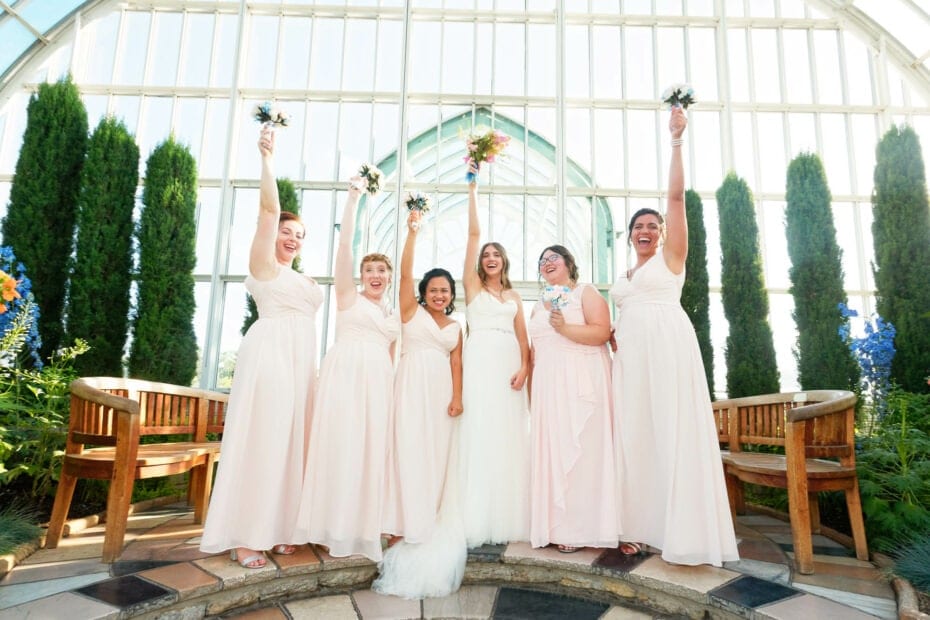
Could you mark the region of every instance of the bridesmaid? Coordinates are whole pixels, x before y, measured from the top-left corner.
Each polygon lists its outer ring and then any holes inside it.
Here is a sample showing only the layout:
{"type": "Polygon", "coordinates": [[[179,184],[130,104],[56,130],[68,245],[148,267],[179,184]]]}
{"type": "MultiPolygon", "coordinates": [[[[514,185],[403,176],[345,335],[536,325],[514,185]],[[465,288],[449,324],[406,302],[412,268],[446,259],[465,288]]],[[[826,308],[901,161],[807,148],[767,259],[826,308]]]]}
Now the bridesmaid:
{"type": "MultiPolygon", "coordinates": [[[[486,242],[479,251],[480,227],[477,210],[477,181],[469,183],[468,199],[469,215],[468,237],[463,275],[468,333],[463,354],[464,374],[463,404],[466,412],[461,421],[459,463],[462,498],[461,504],[466,538],[469,547],[529,539],[529,418],[524,387],[529,369],[529,346],[521,296],[512,287],[508,273],[510,264],[505,249],[497,242],[486,242]]],[[[470,161],[469,170],[477,179],[478,167],[470,161]]]]}
{"type": "Polygon", "coordinates": [[[259,317],[243,338],[237,358],[222,443],[222,455],[200,546],[207,553],[230,550],[231,558],[246,568],[261,568],[267,563],[262,549],[285,555],[294,553],[297,540],[293,532],[297,517],[316,367],[316,313],[323,300],[322,292],[316,282],[290,268],[302,246],[306,229],[295,215],[281,211],[273,167],[274,133],[269,127],[262,131],[259,143],[262,161],[258,223],[250,250],[249,274],[244,283],[258,305],[259,317]]]}
{"type": "Polygon", "coordinates": [[[393,349],[401,324],[385,303],[385,294],[390,285],[392,269],[390,260],[382,254],[370,254],[362,258],[360,268],[361,292],[357,290],[353,276],[352,240],[355,226],[354,218],[361,193],[362,179],[354,176],[349,186],[347,202],[344,208],[334,272],[337,311],[335,343],[323,361],[311,425],[310,444],[296,535],[302,540],[322,545],[336,558],[359,553],[374,561],[381,560],[381,510],[384,497],[384,468],[387,456],[389,422],[393,405],[393,349]]]}
{"type": "Polygon", "coordinates": [[[533,345],[533,367],[531,387],[532,450],[531,473],[531,518],[530,541],[534,548],[555,544],[560,552],[571,553],[585,547],[617,547],[619,531],[611,421],[610,363],[606,345],[610,337],[610,318],[607,303],[592,285],[579,285],[577,264],[571,253],[562,245],[553,245],[542,251],[538,262],[540,275],[548,285],[564,292],[558,301],[545,298],[536,303],[528,325],[533,345]]]}
{"type": "Polygon", "coordinates": [[[395,422],[388,469],[388,485],[384,530],[395,536],[379,567],[381,574],[372,586],[377,592],[410,598],[446,595],[458,588],[463,575],[467,551],[457,503],[457,457],[455,453],[459,416],[462,412],[462,334],[458,323],[448,316],[454,311],[455,283],[450,273],[443,269],[431,269],[422,277],[415,295],[413,272],[414,253],[420,213],[412,210],[408,217],[408,233],[401,259],[399,302],[402,324],[402,348],[395,381],[395,422]]]}

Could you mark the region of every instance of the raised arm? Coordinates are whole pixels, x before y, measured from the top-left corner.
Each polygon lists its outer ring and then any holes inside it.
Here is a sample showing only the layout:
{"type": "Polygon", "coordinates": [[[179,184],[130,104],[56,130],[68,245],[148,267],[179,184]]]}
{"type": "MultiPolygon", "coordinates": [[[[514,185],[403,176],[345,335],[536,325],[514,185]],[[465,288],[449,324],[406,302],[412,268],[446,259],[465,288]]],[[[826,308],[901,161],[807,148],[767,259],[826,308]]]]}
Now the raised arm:
{"type": "Polygon", "coordinates": [[[417,229],[412,224],[420,221],[420,211],[411,210],[407,219],[408,231],[401,258],[400,271],[399,304],[401,315],[401,321],[405,323],[412,319],[416,311],[418,305],[413,273],[413,266],[417,229]]]}
{"type": "Polygon", "coordinates": [[[472,161],[468,163],[469,170],[474,176],[475,180],[469,183],[468,196],[468,235],[462,279],[465,291],[466,305],[480,292],[482,284],[476,268],[478,256],[480,237],[480,224],[477,211],[477,183],[478,165],[472,161]]]}
{"type": "Polygon", "coordinates": [[[348,193],[340,227],[339,244],[335,260],[334,271],[335,288],[338,310],[344,310],[355,304],[357,292],[354,279],[354,262],[352,250],[352,240],[355,230],[355,215],[361,194],[361,177],[355,176],[350,181],[348,193]]]}
{"type": "Polygon", "coordinates": [[[678,274],[683,271],[688,251],[688,236],[684,189],[684,174],[682,156],[682,147],[679,141],[684,132],[687,125],[687,119],[682,108],[673,106],[669,123],[669,130],[673,141],[669,173],[668,188],[668,200],[666,214],[666,236],[663,253],[664,259],[671,272],[678,274]]]}
{"type": "Polygon", "coordinates": [[[273,158],[275,135],[273,129],[265,128],[261,133],[258,145],[261,155],[260,195],[258,220],[255,234],[250,248],[249,267],[250,274],[258,280],[271,280],[277,273],[278,265],[275,255],[275,245],[277,237],[280,213],[280,205],[273,165],[273,158]]]}

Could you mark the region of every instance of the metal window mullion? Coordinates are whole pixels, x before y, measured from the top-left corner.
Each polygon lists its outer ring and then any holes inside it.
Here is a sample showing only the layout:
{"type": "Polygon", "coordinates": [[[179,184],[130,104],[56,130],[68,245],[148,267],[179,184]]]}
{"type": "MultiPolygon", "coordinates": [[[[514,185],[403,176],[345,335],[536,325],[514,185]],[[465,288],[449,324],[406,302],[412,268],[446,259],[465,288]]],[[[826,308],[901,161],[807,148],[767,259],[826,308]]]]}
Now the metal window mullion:
{"type": "MultiPolygon", "coordinates": [[[[210,283],[210,297],[207,312],[207,330],[201,368],[201,387],[214,387],[216,383],[222,331],[222,324],[225,299],[225,284],[223,274],[227,272],[231,245],[233,208],[232,199],[234,193],[231,183],[231,168],[233,157],[233,145],[237,136],[238,112],[240,107],[238,97],[242,61],[248,51],[245,39],[247,0],[240,0],[236,52],[233,74],[229,92],[230,101],[226,137],[225,159],[222,179],[219,216],[213,266],[210,283]]],[[[213,29],[214,45],[216,45],[217,30],[213,29]]]]}
{"type": "Polygon", "coordinates": [[[556,152],[555,156],[556,176],[556,216],[557,238],[561,244],[565,242],[565,201],[566,197],[565,132],[565,32],[566,27],[565,10],[566,0],[558,0],[557,7],[556,48],[557,52],[556,85],[557,112],[556,117],[556,152]]]}
{"type": "MultiPolygon", "coordinates": [[[[412,21],[412,8],[410,2],[405,2],[404,13],[404,25],[402,37],[403,52],[400,100],[400,113],[398,121],[399,143],[397,158],[397,179],[403,179],[406,171],[408,116],[408,108],[410,60],[410,32],[412,21]]],[[[399,265],[401,252],[400,243],[400,235],[405,219],[405,215],[401,209],[395,209],[395,239],[393,260],[395,265],[399,265]]],[[[399,287],[394,287],[394,303],[397,308],[399,300],[399,287]]]]}
{"type": "Polygon", "coordinates": [[[715,13],[721,16],[716,29],[716,53],[718,94],[723,105],[723,109],[720,119],[720,140],[724,170],[730,170],[735,169],[735,162],[733,136],[733,111],[730,81],[728,43],[728,23],[725,9],[724,0],[715,0],[715,13]]]}
{"type": "MultiPolygon", "coordinates": [[[[123,54],[119,53],[124,47],[126,36],[126,30],[127,12],[125,6],[119,10],[120,15],[119,25],[116,40],[116,51],[110,80],[111,84],[116,81],[116,78],[119,74],[122,68],[123,54]]],[[[108,96],[107,112],[112,114],[113,96],[108,96]]]]}

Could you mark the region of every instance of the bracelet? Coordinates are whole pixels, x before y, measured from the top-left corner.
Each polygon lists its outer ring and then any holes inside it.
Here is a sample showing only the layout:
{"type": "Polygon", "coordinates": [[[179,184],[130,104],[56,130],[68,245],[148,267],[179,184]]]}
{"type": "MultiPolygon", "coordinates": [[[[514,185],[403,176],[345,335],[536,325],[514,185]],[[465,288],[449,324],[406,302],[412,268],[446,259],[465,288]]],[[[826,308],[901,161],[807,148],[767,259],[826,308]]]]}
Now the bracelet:
{"type": "Polygon", "coordinates": [[[674,147],[678,147],[684,144],[684,139],[682,138],[678,138],[680,139],[675,139],[671,140],[671,145],[674,149],[674,147]]]}

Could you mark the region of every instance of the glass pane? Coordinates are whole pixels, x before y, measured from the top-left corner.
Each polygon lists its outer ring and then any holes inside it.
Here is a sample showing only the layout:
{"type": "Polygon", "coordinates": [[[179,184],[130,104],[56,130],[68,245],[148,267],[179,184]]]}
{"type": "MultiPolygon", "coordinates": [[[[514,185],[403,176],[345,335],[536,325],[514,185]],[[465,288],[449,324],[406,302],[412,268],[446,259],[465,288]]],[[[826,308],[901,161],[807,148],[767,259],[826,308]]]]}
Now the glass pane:
{"type": "Polygon", "coordinates": [[[786,192],[786,169],[784,139],[783,118],[781,113],[759,113],[757,123],[758,127],[760,148],[758,152],[762,185],[762,190],[766,192],[779,193],[786,192]]]}
{"type": "Polygon", "coordinates": [[[734,169],[737,175],[744,179],[751,189],[756,185],[755,172],[755,161],[756,151],[754,146],[752,120],[750,113],[734,113],[732,117],[734,142],[734,169]]]}
{"type": "Polygon", "coordinates": [[[813,32],[816,70],[816,75],[818,83],[817,94],[818,104],[837,104],[842,103],[842,87],[837,42],[837,34],[833,31],[822,31],[818,30],[813,32]]]}
{"type": "Polygon", "coordinates": [[[734,101],[745,102],[750,101],[749,84],[748,52],[746,42],[746,30],[734,29],[727,32],[727,40],[730,82],[729,87],[731,97],[734,101]]]}
{"type": "Polygon", "coordinates": [[[824,147],[823,152],[824,166],[832,193],[837,194],[850,194],[850,180],[849,149],[846,137],[846,131],[845,116],[838,114],[821,114],[821,121],[824,147]]]}
{"type": "Polygon", "coordinates": [[[231,85],[235,65],[238,24],[236,15],[219,15],[217,19],[215,40],[213,47],[212,62],[213,68],[210,80],[210,86],[217,87],[227,87],[231,85]]]}
{"type": "Polygon", "coordinates": [[[525,93],[524,81],[525,77],[525,27],[521,24],[497,23],[496,28],[494,74],[494,92],[498,95],[510,95],[519,96],[525,93]]]}
{"type": "Polygon", "coordinates": [[[753,65],[755,84],[755,100],[759,102],[779,102],[781,99],[779,79],[779,58],[775,31],[771,29],[757,29],[752,30],[752,43],[753,65]]]}
{"type": "Polygon", "coordinates": [[[208,83],[213,38],[214,16],[209,14],[189,13],[187,17],[184,36],[183,62],[179,82],[180,86],[201,87],[208,83]]]}
{"type": "MultiPolygon", "coordinates": [[[[723,161],[720,139],[720,118],[718,112],[702,112],[695,110],[689,112],[689,123],[687,131],[693,155],[690,159],[694,160],[694,178],[686,181],[687,186],[707,191],[716,191],[724,178],[723,161]]],[[[687,172],[688,158],[685,162],[687,172]]]]}
{"type": "Polygon", "coordinates": [[[621,110],[612,110],[594,109],[594,166],[592,171],[597,187],[625,187],[624,179],[623,138],[623,114],[621,110]]]}
{"type": "Polygon", "coordinates": [[[472,73],[471,68],[474,61],[474,24],[469,23],[449,22],[444,25],[444,32],[442,54],[442,92],[447,93],[467,94],[471,92],[472,84],[472,73]]]}
{"type": "Polygon", "coordinates": [[[787,242],[785,228],[785,202],[766,201],[761,205],[758,224],[762,238],[765,285],[769,288],[789,288],[791,284],[789,274],[789,268],[791,263],[787,250],[787,242]]]}
{"type": "Polygon", "coordinates": [[[846,81],[849,103],[855,105],[871,105],[875,102],[872,80],[872,52],[855,36],[845,31],[843,39],[845,51],[847,72],[846,73],[846,81]]]}
{"type": "Polygon", "coordinates": [[[652,46],[652,29],[642,27],[625,27],[624,32],[624,67],[628,99],[653,99],[655,95],[655,88],[652,67],[653,63],[652,46]]]}
{"type": "MultiPolygon", "coordinates": [[[[236,188],[233,192],[233,214],[230,238],[230,249],[226,273],[230,275],[241,276],[248,275],[249,250],[254,237],[259,201],[259,192],[257,188],[236,188]]],[[[260,172],[256,169],[256,175],[260,172]]]]}
{"type": "Polygon", "coordinates": [[[791,156],[794,157],[803,152],[818,152],[817,141],[817,134],[814,117],[814,114],[804,113],[790,113],[788,117],[791,145],[791,156]]]}
{"type": "Polygon", "coordinates": [[[342,69],[343,31],[343,20],[318,18],[314,22],[313,32],[311,40],[311,68],[310,85],[311,89],[324,90],[338,90],[340,86],[340,77],[342,69]]]}
{"type": "MultiPolygon", "coordinates": [[[[433,22],[414,21],[411,28],[409,77],[409,87],[412,92],[437,91],[440,67],[440,55],[434,52],[442,46],[440,24],[433,22]]],[[[467,70],[471,67],[465,66],[461,70],[467,70]]]]}
{"type": "Polygon", "coordinates": [[[813,101],[812,97],[810,73],[810,56],[808,48],[808,30],[784,29],[782,32],[785,61],[785,67],[790,69],[785,72],[786,86],[786,101],[793,103],[809,103],[813,101]]]}
{"type": "MultiPolygon", "coordinates": [[[[275,16],[260,16],[253,16],[249,23],[247,39],[245,44],[247,53],[243,54],[244,66],[244,85],[251,88],[269,89],[273,88],[275,77],[275,60],[279,34],[278,29],[279,18],[275,16]]],[[[338,47],[331,49],[333,60],[339,59],[338,47]]]]}
{"type": "Polygon", "coordinates": [[[780,385],[782,391],[795,391],[800,389],[797,376],[797,363],[794,355],[797,339],[797,329],[792,317],[794,309],[794,300],[790,294],[770,293],[769,297],[770,313],[768,317],[772,329],[777,365],[780,376],[780,385]]]}
{"type": "Polygon", "coordinates": [[[176,81],[181,43],[182,14],[176,13],[164,13],[158,12],[155,16],[153,31],[154,35],[152,49],[157,51],[157,61],[149,63],[149,74],[146,79],[150,84],[158,86],[173,86],[176,81]]]}
{"type": "Polygon", "coordinates": [[[200,188],[198,193],[196,243],[196,259],[195,274],[207,275],[212,274],[217,236],[220,210],[221,192],[220,188],[200,188]]]}
{"type": "Polygon", "coordinates": [[[229,114],[229,99],[207,99],[202,156],[198,163],[201,177],[221,178],[223,170],[227,164],[227,156],[230,147],[229,114]]]}
{"type": "Polygon", "coordinates": [[[688,33],[690,46],[690,67],[691,83],[695,90],[696,96],[700,101],[713,101],[718,99],[718,83],[716,71],[717,63],[715,32],[712,28],[691,28],[688,33]]]}
{"type": "Polygon", "coordinates": [[[657,55],[658,89],[654,96],[660,95],[665,89],[672,84],[687,82],[685,67],[684,28],[665,28],[657,29],[657,55]]]}
{"type": "Polygon", "coordinates": [[[342,88],[348,90],[371,91],[375,82],[374,77],[375,69],[374,46],[376,31],[376,22],[369,20],[354,20],[347,20],[345,36],[345,42],[348,55],[342,88]]]}
{"type": "Polygon", "coordinates": [[[590,110],[586,108],[581,109],[575,108],[569,108],[565,114],[566,154],[571,163],[579,166],[586,171],[591,171],[591,145],[590,110]]]}
{"type": "Polygon", "coordinates": [[[217,378],[217,387],[222,389],[231,387],[232,376],[237,352],[242,339],[241,330],[246,315],[247,305],[246,298],[247,292],[243,282],[227,282],[224,295],[225,300],[222,321],[220,345],[220,363],[217,378]]]}
{"type": "Polygon", "coordinates": [[[592,70],[594,87],[593,97],[598,98],[622,99],[622,76],[621,65],[619,61],[622,57],[620,28],[616,26],[594,26],[591,30],[594,66],[592,70]]]}
{"type": "Polygon", "coordinates": [[[376,90],[383,91],[399,91],[403,71],[402,66],[403,49],[402,38],[403,31],[402,24],[398,21],[379,20],[376,81],[376,90]]]}
{"type": "Polygon", "coordinates": [[[310,35],[312,27],[312,22],[309,18],[286,16],[282,18],[280,29],[281,35],[278,44],[280,48],[280,67],[278,73],[277,83],[279,88],[292,89],[302,89],[307,87],[309,76],[310,48],[310,35]]]}
{"type": "Polygon", "coordinates": [[[527,59],[528,89],[527,96],[554,96],[556,91],[555,48],[554,27],[549,25],[529,24],[527,31],[527,59]]]}
{"type": "Polygon", "coordinates": [[[93,22],[90,28],[91,35],[87,44],[86,69],[85,78],[92,83],[109,84],[113,73],[117,35],[119,24],[119,13],[115,12],[93,22]]]}
{"type": "Polygon", "coordinates": [[[862,287],[862,277],[859,269],[860,259],[856,238],[857,220],[855,206],[849,203],[833,202],[831,205],[832,209],[837,241],[840,246],[844,276],[844,287],[848,289],[858,289],[862,287]]]}
{"type": "Polygon", "coordinates": [[[629,165],[629,179],[628,186],[633,189],[645,189],[654,190],[657,186],[657,147],[656,118],[655,113],[650,111],[629,110],[627,120],[627,140],[626,147],[628,151],[626,158],[629,165]]]}
{"type": "Polygon", "coordinates": [[[587,26],[568,26],[566,30],[565,55],[565,89],[567,97],[590,97],[590,70],[588,62],[589,54],[588,31],[587,26]]]}
{"type": "Polygon", "coordinates": [[[123,21],[121,38],[115,79],[116,83],[131,85],[138,85],[142,84],[145,67],[151,18],[151,14],[143,12],[127,12],[123,21]]]}

